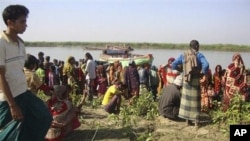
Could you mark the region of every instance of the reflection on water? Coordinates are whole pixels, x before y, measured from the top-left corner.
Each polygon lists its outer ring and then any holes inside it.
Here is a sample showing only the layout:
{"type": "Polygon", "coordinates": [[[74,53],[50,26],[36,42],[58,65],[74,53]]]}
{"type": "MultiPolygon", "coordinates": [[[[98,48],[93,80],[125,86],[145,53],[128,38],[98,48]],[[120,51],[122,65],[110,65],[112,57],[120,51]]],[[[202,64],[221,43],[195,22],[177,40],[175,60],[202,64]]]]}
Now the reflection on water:
{"type": "MultiPolygon", "coordinates": [[[[80,58],[84,58],[85,53],[87,52],[91,53],[94,59],[98,60],[99,56],[99,54],[103,51],[99,50],[85,50],[79,47],[26,47],[26,52],[35,55],[36,57],[39,51],[40,51],[44,52],[45,56],[50,56],[52,61],[52,59],[57,59],[65,61],[68,57],[69,56],[74,56],[78,61],[80,58]]],[[[168,59],[168,58],[172,57],[176,58],[185,50],[176,50],[156,49],[136,49],[135,48],[134,53],[143,54],[153,54],[154,58],[153,64],[158,67],[162,64],[166,64],[168,59]]],[[[214,72],[214,67],[218,64],[222,65],[223,68],[227,68],[228,64],[232,62],[232,57],[235,52],[215,51],[205,51],[201,50],[201,51],[209,62],[212,72],[214,72]]],[[[246,66],[246,68],[250,68],[250,52],[240,52],[242,56],[244,62],[246,66]]]]}

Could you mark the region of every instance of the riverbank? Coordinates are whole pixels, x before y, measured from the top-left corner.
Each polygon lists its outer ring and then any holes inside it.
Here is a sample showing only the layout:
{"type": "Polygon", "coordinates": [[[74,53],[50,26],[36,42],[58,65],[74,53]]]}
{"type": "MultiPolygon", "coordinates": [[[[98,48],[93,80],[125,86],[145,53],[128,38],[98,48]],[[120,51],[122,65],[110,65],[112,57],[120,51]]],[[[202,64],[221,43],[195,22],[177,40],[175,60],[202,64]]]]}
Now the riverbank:
{"type": "Polygon", "coordinates": [[[147,141],[165,141],[169,140],[174,141],[188,141],[186,140],[195,141],[229,141],[229,134],[225,134],[217,125],[210,123],[204,124],[197,129],[193,126],[186,126],[185,121],[173,121],[168,119],[161,116],[157,116],[154,120],[147,120],[143,118],[134,116],[134,120],[136,121],[136,125],[131,127],[127,127],[119,126],[123,120],[120,114],[116,119],[111,119],[109,115],[100,107],[94,109],[90,107],[84,107],[84,113],[80,114],[82,126],[73,132],[66,138],[62,141],[92,141],[96,140],[101,141],[147,141]]]}
{"type": "MultiPolygon", "coordinates": [[[[125,43],[119,42],[26,42],[26,46],[29,47],[79,47],[91,49],[102,49],[106,47],[107,45],[114,46],[123,46],[127,47],[129,46],[133,48],[142,49],[182,49],[180,50],[185,49],[190,45],[186,44],[182,44],[166,43],[137,43],[123,42],[125,43]]],[[[202,50],[208,50],[227,51],[231,51],[246,52],[250,52],[250,45],[244,45],[224,44],[200,44],[201,47],[202,45],[202,50]]]]}

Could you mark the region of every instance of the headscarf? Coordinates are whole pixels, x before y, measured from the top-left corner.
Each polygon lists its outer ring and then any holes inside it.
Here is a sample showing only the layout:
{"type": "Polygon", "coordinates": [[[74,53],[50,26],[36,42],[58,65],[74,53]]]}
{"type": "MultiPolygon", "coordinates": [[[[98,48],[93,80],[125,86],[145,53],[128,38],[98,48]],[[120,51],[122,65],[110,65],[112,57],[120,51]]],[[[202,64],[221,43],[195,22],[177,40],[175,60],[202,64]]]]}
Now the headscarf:
{"type": "Polygon", "coordinates": [[[242,74],[245,70],[245,68],[243,60],[240,54],[241,53],[235,53],[232,58],[233,63],[234,62],[237,61],[238,65],[237,67],[241,68],[241,72],[242,74]]]}
{"type": "Polygon", "coordinates": [[[241,53],[235,53],[232,58],[233,63],[236,59],[237,60],[239,65],[244,65],[244,63],[240,54],[241,53]]]}
{"type": "Polygon", "coordinates": [[[71,72],[72,72],[74,68],[73,64],[70,63],[70,59],[71,60],[75,58],[73,56],[69,56],[63,68],[63,75],[65,75],[69,76],[71,72]]]}
{"type": "Polygon", "coordinates": [[[168,64],[173,64],[171,63],[175,61],[175,58],[174,57],[170,57],[168,60],[168,64]]]}

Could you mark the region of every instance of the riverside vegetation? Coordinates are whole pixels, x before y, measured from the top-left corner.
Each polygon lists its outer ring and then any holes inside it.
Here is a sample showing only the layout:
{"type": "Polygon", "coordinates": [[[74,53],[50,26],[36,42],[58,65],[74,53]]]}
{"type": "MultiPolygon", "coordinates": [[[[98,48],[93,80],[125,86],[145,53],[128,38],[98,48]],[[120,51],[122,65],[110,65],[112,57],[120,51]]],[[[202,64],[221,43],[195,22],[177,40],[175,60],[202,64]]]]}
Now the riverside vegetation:
{"type": "MultiPolygon", "coordinates": [[[[178,122],[169,120],[158,115],[158,103],[153,101],[150,92],[145,92],[140,97],[133,105],[129,105],[127,100],[123,99],[120,115],[107,114],[101,106],[102,97],[97,98],[90,102],[87,101],[82,108],[82,112],[79,116],[81,123],[81,127],[76,130],[63,140],[66,141],[92,141],[96,140],[101,141],[166,141],[170,140],[173,141],[188,141],[186,140],[195,141],[229,141],[229,127],[233,124],[250,124],[250,103],[243,102],[238,94],[233,98],[230,108],[225,112],[222,111],[220,102],[214,101],[214,107],[208,114],[211,120],[207,122],[202,123],[201,127],[197,129],[192,126],[186,126],[184,121],[180,121],[178,122]]],[[[67,47],[72,46],[94,48],[96,47],[103,48],[107,45],[115,45],[130,46],[133,48],[142,48],[171,49],[186,49],[189,44],[176,44],[154,43],[124,43],[116,42],[112,43],[108,42],[44,42],[26,42],[26,46],[35,47],[54,47],[58,46],[63,47],[67,47]]],[[[233,51],[250,52],[250,46],[241,45],[217,44],[215,45],[201,45],[204,50],[233,51]]],[[[76,106],[83,95],[71,94],[71,100],[76,106]]],[[[41,91],[38,95],[42,100],[46,101],[47,97],[41,91]]]]}
{"type": "MultiPolygon", "coordinates": [[[[193,141],[229,141],[229,127],[233,124],[250,124],[250,103],[243,102],[240,95],[236,94],[229,109],[225,112],[222,111],[220,102],[214,101],[214,107],[208,114],[211,118],[211,120],[202,124],[198,129],[193,126],[186,126],[184,121],[180,121],[178,122],[169,120],[158,115],[158,103],[153,101],[150,92],[146,92],[139,96],[141,97],[133,104],[128,106],[128,103],[124,98],[122,102],[121,111],[119,115],[107,114],[101,106],[102,97],[97,98],[90,102],[86,102],[82,108],[82,112],[79,116],[81,123],[81,127],[70,134],[64,141],[92,141],[96,140],[101,141],[166,141],[170,140],[173,141],[184,141],[188,140],[193,141]]],[[[77,105],[82,95],[72,94],[71,99],[74,104],[77,105]]],[[[45,101],[48,97],[40,92],[38,96],[45,101]]]]}
{"type": "MultiPolygon", "coordinates": [[[[120,46],[124,46],[128,47],[129,46],[133,48],[145,49],[149,48],[158,49],[185,49],[190,45],[186,44],[182,44],[166,43],[133,43],[113,42],[26,42],[26,46],[31,47],[58,47],[56,46],[65,47],[63,46],[67,47],[72,46],[92,48],[105,48],[107,44],[108,45],[115,46],[119,45],[120,46]]],[[[208,50],[227,51],[233,51],[246,52],[250,52],[250,45],[244,45],[224,44],[210,44],[212,45],[201,44],[203,50],[208,50]]]]}

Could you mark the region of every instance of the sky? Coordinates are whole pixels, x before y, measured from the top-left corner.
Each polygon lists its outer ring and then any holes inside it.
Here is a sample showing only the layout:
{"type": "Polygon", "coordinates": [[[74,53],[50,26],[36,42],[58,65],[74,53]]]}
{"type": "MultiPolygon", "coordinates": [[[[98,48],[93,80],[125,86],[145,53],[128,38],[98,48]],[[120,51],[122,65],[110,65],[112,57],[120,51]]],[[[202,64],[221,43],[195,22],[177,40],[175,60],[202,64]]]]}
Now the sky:
{"type": "MultiPolygon", "coordinates": [[[[21,4],[27,7],[30,11],[27,21],[28,26],[24,34],[20,35],[25,41],[57,41],[61,42],[68,41],[93,42],[128,42],[167,43],[189,43],[192,39],[196,39],[202,44],[227,44],[250,45],[250,0],[0,0],[0,8],[1,13],[5,7],[11,4],[21,4]]],[[[1,31],[7,28],[1,19],[0,26],[1,31]]]]}

